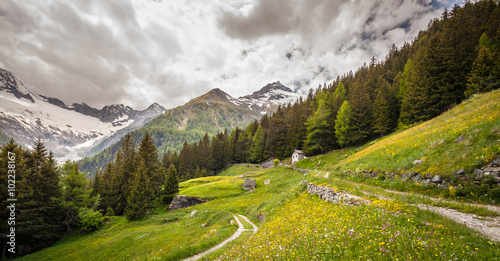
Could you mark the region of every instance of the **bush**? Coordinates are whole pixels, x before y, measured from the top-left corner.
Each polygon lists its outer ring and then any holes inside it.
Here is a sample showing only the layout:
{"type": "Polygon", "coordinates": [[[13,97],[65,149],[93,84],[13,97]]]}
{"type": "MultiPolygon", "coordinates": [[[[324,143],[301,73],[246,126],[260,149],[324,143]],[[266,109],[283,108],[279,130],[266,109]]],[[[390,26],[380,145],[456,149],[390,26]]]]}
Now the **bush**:
{"type": "Polygon", "coordinates": [[[274,165],[274,167],[276,167],[280,164],[280,160],[278,159],[274,159],[273,163],[274,165]]]}
{"type": "Polygon", "coordinates": [[[92,231],[97,230],[102,226],[104,219],[103,215],[99,212],[92,209],[85,208],[81,208],[78,214],[78,218],[80,219],[80,223],[82,226],[82,230],[85,231],[92,231]]]}

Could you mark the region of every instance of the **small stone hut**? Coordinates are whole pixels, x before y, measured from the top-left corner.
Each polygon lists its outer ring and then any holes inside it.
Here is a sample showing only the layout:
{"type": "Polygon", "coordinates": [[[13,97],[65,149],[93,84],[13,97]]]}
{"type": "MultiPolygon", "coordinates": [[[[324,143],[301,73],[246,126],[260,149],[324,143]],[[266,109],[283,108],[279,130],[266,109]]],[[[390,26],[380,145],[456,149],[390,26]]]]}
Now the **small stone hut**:
{"type": "Polygon", "coordinates": [[[298,162],[300,160],[305,158],[305,155],[303,151],[301,150],[295,150],[292,155],[292,164],[294,164],[298,162]]]}

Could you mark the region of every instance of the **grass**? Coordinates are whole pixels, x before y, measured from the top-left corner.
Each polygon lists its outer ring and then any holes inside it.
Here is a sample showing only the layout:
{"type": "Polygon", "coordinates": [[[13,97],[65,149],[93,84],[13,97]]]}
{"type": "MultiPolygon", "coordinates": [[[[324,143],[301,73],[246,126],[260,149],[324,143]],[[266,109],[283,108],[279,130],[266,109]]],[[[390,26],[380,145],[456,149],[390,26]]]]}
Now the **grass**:
{"type": "Polygon", "coordinates": [[[440,174],[448,177],[453,171],[457,171],[463,168],[469,171],[484,165],[500,154],[500,96],[500,89],[486,94],[476,95],[440,116],[409,129],[389,136],[342,160],[336,165],[339,169],[348,170],[355,169],[381,171],[392,171],[398,173],[406,173],[412,171],[427,174],[440,174]],[[424,161],[416,166],[412,163],[419,158],[424,161]],[[456,141],[460,137],[464,138],[461,142],[456,141]]]}
{"type": "Polygon", "coordinates": [[[282,205],[270,221],[263,225],[260,232],[243,244],[235,247],[222,255],[222,260],[338,260],[342,259],[357,260],[361,259],[370,260],[408,260],[412,259],[423,260],[480,260],[498,260],[500,253],[500,248],[495,244],[484,239],[462,226],[427,211],[423,211],[397,202],[380,200],[368,205],[358,207],[327,203],[314,196],[302,193],[295,198],[282,205]]]}
{"type": "Polygon", "coordinates": [[[141,221],[130,222],[123,217],[113,217],[114,221],[106,225],[98,231],[87,234],[73,233],[51,247],[24,257],[18,260],[88,260],[89,256],[101,260],[147,260],[155,258],[161,258],[161,260],[177,260],[191,256],[221,242],[236,231],[237,226],[229,224],[232,216],[229,212],[216,210],[198,213],[193,217],[189,219],[190,210],[179,210],[153,216],[141,221]],[[202,227],[203,223],[207,226],[202,227]]]}
{"type": "Polygon", "coordinates": [[[260,170],[260,167],[255,167],[237,166],[231,166],[231,167],[226,169],[217,175],[218,176],[239,176],[244,174],[248,172],[252,172],[260,170]]]}
{"type": "MultiPolygon", "coordinates": [[[[228,177],[218,176],[201,178],[188,181],[182,183],[180,194],[203,197],[211,201],[184,209],[165,212],[157,210],[152,214],[141,220],[132,222],[123,217],[112,217],[113,220],[96,232],[83,234],[76,232],[70,234],[53,246],[46,249],[18,259],[21,260],[88,260],[90,256],[98,260],[148,260],[152,259],[167,260],[180,260],[202,252],[223,241],[234,233],[239,225],[230,223],[234,214],[242,214],[248,217],[254,224],[261,224],[256,214],[262,214],[266,216],[269,212],[286,199],[303,178],[303,174],[286,167],[281,167],[273,169],[258,171],[249,176],[257,180],[257,187],[254,192],[244,191],[241,185],[243,179],[232,176],[228,177]],[[263,185],[266,179],[271,179],[270,185],[263,185]],[[193,210],[198,210],[194,216],[189,218],[193,210]]],[[[240,175],[249,172],[249,168],[238,168],[238,170],[229,170],[235,173],[240,171],[240,175]]],[[[246,221],[240,218],[246,228],[253,228],[246,221]]]]}

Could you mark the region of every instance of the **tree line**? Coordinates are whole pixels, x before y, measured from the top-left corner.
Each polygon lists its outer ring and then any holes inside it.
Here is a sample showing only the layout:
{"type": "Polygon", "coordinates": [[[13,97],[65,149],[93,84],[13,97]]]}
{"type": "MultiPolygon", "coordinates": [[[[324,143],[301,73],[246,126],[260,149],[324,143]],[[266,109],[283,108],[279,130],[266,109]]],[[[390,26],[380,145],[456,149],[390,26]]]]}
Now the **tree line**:
{"type": "Polygon", "coordinates": [[[461,7],[457,5],[450,11],[445,10],[440,18],[432,20],[425,31],[421,31],[411,44],[406,42],[400,49],[393,45],[384,61],[377,61],[373,58],[369,64],[365,64],[356,71],[339,76],[331,83],[321,85],[315,90],[310,90],[307,98],[279,107],[272,116],[264,115],[260,121],[255,121],[244,129],[236,128],[230,133],[224,131],[211,138],[206,135],[197,143],[189,144],[185,142],[179,153],[167,151],[163,158],[163,162],[171,162],[178,168],[180,177],[184,180],[195,177],[214,174],[230,164],[248,162],[259,162],[272,157],[283,159],[290,156],[295,149],[303,149],[308,156],[315,155],[344,147],[363,143],[378,136],[382,136],[399,129],[404,129],[437,116],[473,94],[492,90],[500,87],[500,5],[494,1],[488,0],[473,3],[467,2],[461,7]]]}

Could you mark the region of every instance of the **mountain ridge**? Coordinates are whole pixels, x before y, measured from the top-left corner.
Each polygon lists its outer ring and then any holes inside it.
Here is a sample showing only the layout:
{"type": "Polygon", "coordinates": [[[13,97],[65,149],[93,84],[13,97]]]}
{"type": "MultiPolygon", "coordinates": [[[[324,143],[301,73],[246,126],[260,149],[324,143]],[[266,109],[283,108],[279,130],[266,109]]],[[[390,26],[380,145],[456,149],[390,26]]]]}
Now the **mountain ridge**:
{"type": "Polygon", "coordinates": [[[60,99],[35,93],[11,72],[0,68],[0,101],[2,105],[0,109],[0,131],[6,135],[12,137],[24,145],[31,146],[35,140],[39,138],[47,144],[48,148],[54,152],[57,158],[67,158],[76,159],[101,141],[125,128],[130,131],[140,127],[165,110],[161,105],[154,103],[144,110],[139,111],[127,106],[119,104],[105,106],[100,110],[89,106],[85,103],[76,103],[68,105],[60,99]]]}

